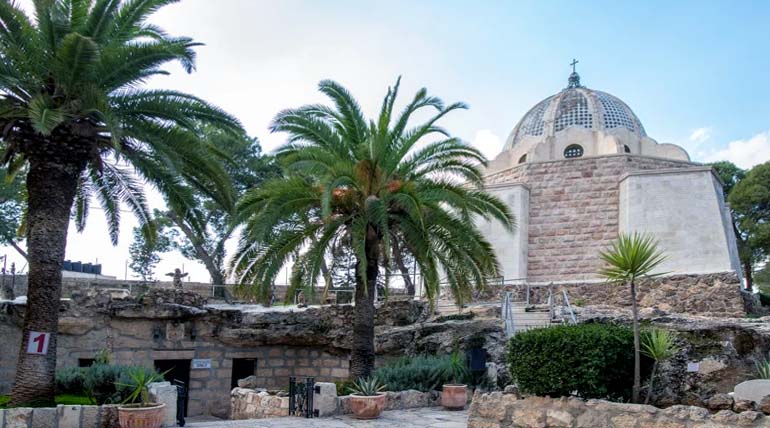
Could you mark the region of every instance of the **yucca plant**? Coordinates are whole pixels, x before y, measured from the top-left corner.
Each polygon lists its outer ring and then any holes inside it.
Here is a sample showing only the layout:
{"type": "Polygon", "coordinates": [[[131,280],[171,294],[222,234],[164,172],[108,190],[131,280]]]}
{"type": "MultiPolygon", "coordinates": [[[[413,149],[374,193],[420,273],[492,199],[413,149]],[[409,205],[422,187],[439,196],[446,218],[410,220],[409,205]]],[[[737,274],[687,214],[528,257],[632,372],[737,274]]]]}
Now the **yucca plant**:
{"type": "Polygon", "coordinates": [[[387,385],[383,384],[378,377],[374,376],[367,378],[359,378],[347,389],[350,394],[369,397],[378,395],[387,389],[387,385]]]}
{"type": "Polygon", "coordinates": [[[657,242],[652,235],[635,232],[631,234],[621,233],[617,239],[611,245],[609,249],[600,252],[600,257],[605,263],[605,267],[599,271],[599,275],[614,283],[624,283],[630,288],[633,319],[634,345],[635,360],[634,365],[634,382],[632,392],[632,401],[638,404],[641,385],[640,341],[638,303],[637,298],[636,281],[642,278],[649,278],[663,274],[653,272],[665,259],[663,252],[659,251],[657,242]]]}
{"type": "Polygon", "coordinates": [[[143,407],[150,406],[149,385],[152,383],[162,381],[165,375],[168,371],[161,374],[141,367],[131,367],[128,371],[129,382],[119,382],[115,385],[131,388],[131,391],[121,404],[137,404],[143,407]]]}
{"type": "Polygon", "coordinates": [[[461,103],[447,105],[421,88],[399,115],[394,110],[400,82],[386,92],[378,118],[366,120],[357,102],[345,88],[333,81],[322,81],[318,89],[332,100],[333,106],[310,105],[283,111],[274,120],[270,130],[288,134],[288,143],[277,150],[276,156],[286,169],[286,177],[267,181],[246,195],[239,203],[240,214],[246,225],[231,266],[240,284],[250,284],[262,301],[269,301],[272,285],[281,269],[294,255],[291,284],[313,291],[335,242],[345,242],[355,258],[355,300],[350,368],[353,378],[368,377],[374,368],[374,301],[378,279],[383,275],[387,281],[392,240],[400,240],[399,247],[408,249],[422,272],[427,296],[431,301],[438,292],[441,279],[445,280],[459,305],[470,295],[471,290],[483,287],[487,279],[499,276],[499,266],[492,246],[475,225],[479,219],[499,221],[508,231],[514,228],[514,220],[506,204],[484,190],[481,168],[487,160],[477,149],[454,137],[437,124],[443,117],[466,106],[461,103]],[[428,117],[427,121],[412,126],[413,116],[428,117]]]}
{"type": "Polygon", "coordinates": [[[757,375],[759,379],[766,379],[770,380],[770,360],[766,359],[759,362],[755,362],[755,367],[757,375]]]}
{"type": "Polygon", "coordinates": [[[675,343],[675,337],[670,331],[662,329],[654,329],[646,331],[642,338],[641,345],[641,352],[653,360],[653,365],[649,381],[647,393],[645,399],[645,405],[650,402],[653,392],[653,388],[654,382],[660,363],[674,356],[679,350],[675,343]]]}
{"type": "Polygon", "coordinates": [[[100,203],[107,218],[110,238],[116,244],[122,205],[131,209],[150,236],[153,224],[142,189],[142,179],[154,185],[165,197],[169,208],[181,216],[190,216],[196,203],[194,195],[179,182],[186,177],[214,198],[233,198],[226,174],[196,130],[204,123],[233,132],[242,132],[237,120],[195,96],[171,90],[143,89],[143,83],[154,76],[168,74],[166,65],[176,61],[188,72],[195,70],[195,47],[200,45],[187,37],[173,37],[147,19],[155,12],[175,0],[34,0],[33,17],[29,17],[16,1],[1,0],[0,7],[0,135],[5,150],[0,159],[10,175],[26,171],[27,206],[25,223],[29,266],[27,310],[25,317],[11,402],[14,406],[29,402],[53,402],[59,306],[61,294],[61,273],[71,215],[79,231],[83,229],[93,197],[100,203]],[[31,331],[51,333],[46,355],[25,353],[31,331]]]}

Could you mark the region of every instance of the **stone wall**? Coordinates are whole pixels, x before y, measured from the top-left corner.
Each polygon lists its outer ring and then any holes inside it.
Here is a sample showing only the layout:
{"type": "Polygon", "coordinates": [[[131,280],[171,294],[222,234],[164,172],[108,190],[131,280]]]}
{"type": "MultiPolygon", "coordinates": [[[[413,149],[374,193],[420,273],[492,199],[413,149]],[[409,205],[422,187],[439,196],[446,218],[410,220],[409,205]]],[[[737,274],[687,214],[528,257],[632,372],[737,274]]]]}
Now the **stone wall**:
{"type": "Polygon", "coordinates": [[[469,409],[468,428],[732,428],[737,427],[770,428],[770,418],[757,411],[749,410],[739,413],[727,409],[712,414],[705,408],[690,406],[673,406],[665,409],[644,405],[608,402],[600,400],[584,400],[577,398],[519,397],[516,393],[504,394],[499,391],[487,394],[476,394],[469,409]]]}
{"type": "Polygon", "coordinates": [[[589,280],[597,277],[596,273],[602,264],[597,254],[617,237],[619,228],[619,182],[625,174],[634,171],[694,167],[694,163],[633,155],[605,156],[521,164],[485,177],[485,184],[492,186],[517,183],[525,185],[529,190],[529,203],[527,281],[535,282],[542,281],[589,280]]]}
{"type": "MultiPolygon", "coordinates": [[[[700,275],[670,275],[639,281],[637,290],[640,307],[655,308],[668,312],[721,317],[742,317],[746,315],[745,300],[741,290],[741,284],[735,272],[700,275]]],[[[558,298],[562,290],[566,290],[572,305],[604,305],[622,308],[631,306],[630,291],[627,285],[602,282],[586,282],[582,283],[561,283],[552,285],[558,298]]],[[[542,304],[547,303],[549,286],[530,287],[530,302],[542,304]]],[[[525,300],[527,285],[505,285],[504,290],[514,292],[514,300],[525,300]]]]}
{"type": "Polygon", "coordinates": [[[116,405],[92,406],[70,405],[60,405],[55,408],[24,408],[0,409],[0,428],[119,428],[117,409],[116,405]]]}

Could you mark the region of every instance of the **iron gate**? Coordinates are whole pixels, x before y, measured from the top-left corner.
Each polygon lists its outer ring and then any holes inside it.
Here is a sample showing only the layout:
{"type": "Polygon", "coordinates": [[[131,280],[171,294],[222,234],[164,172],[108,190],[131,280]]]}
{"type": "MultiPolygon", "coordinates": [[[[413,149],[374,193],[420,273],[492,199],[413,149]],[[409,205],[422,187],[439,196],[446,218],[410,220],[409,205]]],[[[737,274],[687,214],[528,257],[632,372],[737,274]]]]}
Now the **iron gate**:
{"type": "Polygon", "coordinates": [[[304,383],[302,381],[298,382],[296,377],[289,377],[289,416],[298,416],[308,418],[312,418],[316,415],[313,409],[313,395],[315,388],[314,378],[310,377],[306,379],[304,383]]]}

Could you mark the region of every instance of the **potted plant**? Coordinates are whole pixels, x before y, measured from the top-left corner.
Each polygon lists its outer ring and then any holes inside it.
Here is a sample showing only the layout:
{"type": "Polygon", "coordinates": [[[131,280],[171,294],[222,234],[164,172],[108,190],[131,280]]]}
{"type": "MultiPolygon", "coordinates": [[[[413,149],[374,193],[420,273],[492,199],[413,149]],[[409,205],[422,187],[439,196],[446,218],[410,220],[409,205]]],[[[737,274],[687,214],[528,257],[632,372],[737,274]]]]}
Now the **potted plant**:
{"type": "Polygon", "coordinates": [[[467,386],[464,382],[468,375],[468,370],[465,360],[457,350],[451,354],[446,367],[447,377],[450,377],[452,383],[442,385],[441,403],[446,409],[455,410],[463,410],[467,402],[467,386]]]}
{"type": "Polygon", "coordinates": [[[129,383],[118,383],[117,385],[131,388],[131,392],[118,408],[119,424],[121,428],[160,428],[163,424],[165,403],[150,403],[148,387],[151,383],[163,380],[163,375],[140,367],[134,367],[128,370],[129,383]]]}
{"type": "Polygon", "coordinates": [[[385,407],[386,399],[384,391],[386,385],[382,384],[378,378],[374,377],[367,378],[360,378],[356,381],[348,389],[350,393],[350,407],[354,417],[360,419],[371,419],[378,418],[385,407]]]}

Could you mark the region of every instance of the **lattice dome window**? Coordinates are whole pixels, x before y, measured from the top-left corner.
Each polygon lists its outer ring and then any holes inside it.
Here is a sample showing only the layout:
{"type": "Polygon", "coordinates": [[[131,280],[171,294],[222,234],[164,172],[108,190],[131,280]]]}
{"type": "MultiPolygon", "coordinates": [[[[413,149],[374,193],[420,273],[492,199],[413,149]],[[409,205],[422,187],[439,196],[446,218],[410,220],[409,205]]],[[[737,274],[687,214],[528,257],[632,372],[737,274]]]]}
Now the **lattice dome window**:
{"type": "Polygon", "coordinates": [[[526,115],[522,122],[517,134],[517,139],[520,139],[521,136],[528,135],[536,136],[543,135],[544,129],[544,114],[546,109],[549,104],[552,97],[549,97],[538,104],[526,115]]]}
{"type": "Polygon", "coordinates": [[[624,127],[633,132],[636,132],[638,121],[633,115],[628,112],[626,107],[618,100],[610,95],[599,91],[595,91],[604,111],[603,117],[605,128],[611,128],[624,127]]]}
{"type": "Polygon", "coordinates": [[[585,96],[576,90],[569,90],[560,100],[554,123],[554,130],[557,132],[571,126],[589,128],[593,128],[593,118],[588,106],[588,102],[585,96]]]}
{"type": "Polygon", "coordinates": [[[575,158],[582,157],[584,153],[584,150],[581,145],[573,144],[564,149],[564,157],[567,158],[575,158]]]}

